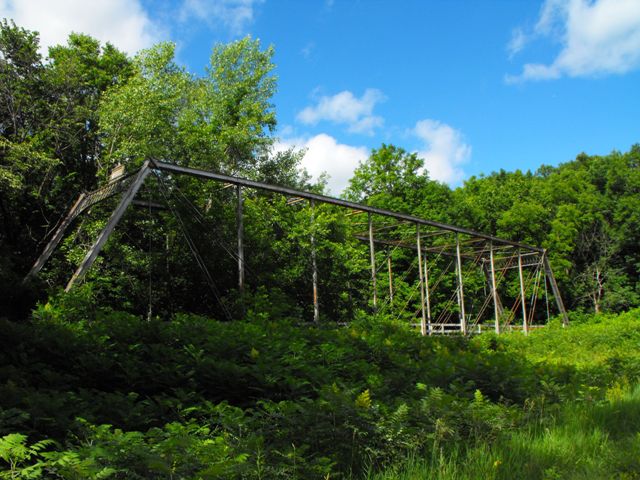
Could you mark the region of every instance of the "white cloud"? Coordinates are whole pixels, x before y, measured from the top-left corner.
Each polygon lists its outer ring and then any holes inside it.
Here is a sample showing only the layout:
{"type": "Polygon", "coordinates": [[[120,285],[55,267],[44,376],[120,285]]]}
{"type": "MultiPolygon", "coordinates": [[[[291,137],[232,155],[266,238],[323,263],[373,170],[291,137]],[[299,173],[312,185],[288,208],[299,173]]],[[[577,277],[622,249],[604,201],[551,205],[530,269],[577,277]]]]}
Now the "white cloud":
{"type": "Polygon", "coordinates": [[[221,24],[236,34],[242,33],[248,24],[252,22],[254,18],[254,6],[262,2],[264,0],[184,0],[180,12],[179,17],[182,22],[187,22],[193,19],[206,22],[211,28],[221,24]]]}
{"type": "MultiPolygon", "coordinates": [[[[640,67],[640,0],[546,0],[535,28],[527,40],[538,37],[549,37],[560,41],[563,48],[551,64],[525,64],[520,75],[506,77],[507,82],[511,83],[528,80],[542,80],[559,78],[563,76],[575,77],[614,74],[622,74],[640,67]]],[[[519,40],[514,36],[511,41],[516,47],[519,40]]],[[[520,48],[524,47],[525,35],[520,48]]],[[[511,52],[517,49],[511,48],[511,52]]]]}
{"type": "Polygon", "coordinates": [[[516,28],[512,33],[512,37],[507,47],[509,53],[509,57],[511,58],[521,51],[525,46],[528,40],[527,36],[524,31],[520,28],[516,28]]]}
{"type": "Polygon", "coordinates": [[[324,96],[319,99],[317,105],[306,108],[297,114],[297,119],[304,124],[313,125],[324,120],[339,124],[346,124],[350,132],[372,135],[375,129],[382,126],[384,122],[382,117],[373,115],[373,110],[376,104],[386,99],[382,92],[376,89],[367,89],[360,98],[355,97],[351,91],[344,91],[332,96],[324,96]]]}
{"type": "Polygon", "coordinates": [[[103,42],[110,42],[117,47],[131,54],[156,42],[161,38],[162,31],[149,17],[137,0],[0,0],[0,18],[12,19],[21,27],[40,32],[41,52],[46,56],[48,46],[66,44],[67,37],[72,32],[86,33],[103,42]]]}
{"type": "Polygon", "coordinates": [[[326,134],[320,134],[307,139],[291,139],[281,140],[276,146],[276,150],[286,150],[290,148],[305,149],[306,152],[302,160],[302,166],[316,179],[325,172],[329,175],[328,187],[333,194],[339,194],[348,186],[348,182],[360,162],[366,160],[369,155],[369,150],[365,147],[352,146],[338,143],[336,139],[326,134]]]}
{"type": "Polygon", "coordinates": [[[423,159],[430,178],[450,184],[460,183],[464,176],[462,165],[468,161],[471,155],[471,147],[464,142],[462,134],[448,125],[435,120],[425,119],[416,123],[413,133],[424,142],[424,148],[416,153],[423,159]]]}
{"type": "Polygon", "coordinates": [[[301,53],[304,58],[307,59],[311,58],[312,55],[316,47],[315,42],[309,42],[301,49],[301,53]]]}

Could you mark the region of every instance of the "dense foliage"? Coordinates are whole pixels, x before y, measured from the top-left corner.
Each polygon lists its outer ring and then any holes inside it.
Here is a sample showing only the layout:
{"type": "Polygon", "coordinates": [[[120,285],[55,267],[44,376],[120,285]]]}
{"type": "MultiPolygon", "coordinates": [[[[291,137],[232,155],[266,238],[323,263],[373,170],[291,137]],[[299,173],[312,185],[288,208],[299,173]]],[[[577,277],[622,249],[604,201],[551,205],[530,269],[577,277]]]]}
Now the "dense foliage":
{"type": "Polygon", "coordinates": [[[440,452],[445,456],[466,444],[498,440],[540,422],[548,422],[566,401],[596,406],[617,388],[622,392],[640,373],[638,349],[640,318],[637,311],[618,317],[599,317],[566,330],[556,325],[527,337],[486,335],[473,339],[418,336],[400,323],[355,321],[349,328],[331,329],[304,327],[251,311],[247,322],[219,322],[191,315],[179,315],[170,322],[140,318],[126,313],[96,308],[86,292],[60,298],[37,308],[30,323],[4,321],[0,365],[0,452],[14,470],[33,468],[33,478],[173,478],[342,478],[389,466],[407,453],[440,452]]]}
{"type": "Polygon", "coordinates": [[[565,371],[565,375],[540,379],[543,394],[529,399],[524,406],[532,413],[519,428],[503,430],[490,442],[471,440],[441,448],[436,445],[430,451],[409,455],[407,459],[371,478],[378,480],[472,479],[636,479],[640,473],[638,423],[640,419],[640,390],[637,385],[639,367],[636,347],[638,310],[617,317],[609,316],[582,317],[579,324],[573,324],[570,329],[549,329],[537,332],[531,337],[512,336],[499,338],[500,349],[539,365],[552,365],[565,371]],[[566,390],[567,381],[574,384],[574,394],[566,390]]]}
{"type": "MultiPolygon", "coordinates": [[[[83,255],[114,205],[114,200],[94,207],[78,224],[43,273],[30,288],[20,287],[20,281],[78,193],[101,184],[111,167],[120,163],[132,172],[148,157],[304,188],[322,190],[322,184],[312,185],[299,169],[300,154],[273,151],[276,116],[271,100],[276,88],[272,47],[262,49],[258,41],[248,38],[214,48],[205,76],[194,76],[175,62],[173,44],[159,44],[132,59],[108,44],[104,46],[86,35],[72,34],[66,45],[53,47],[45,60],[38,53],[38,36],[5,20],[0,27],[0,285],[5,292],[1,306],[7,315],[18,318],[27,314],[35,298],[44,299],[48,287],[62,285],[83,255]]],[[[174,202],[171,211],[129,211],[89,279],[103,292],[100,301],[137,313],[145,312],[167,316],[183,310],[221,317],[242,317],[242,295],[258,295],[266,284],[273,304],[282,303],[292,316],[309,309],[309,236],[314,232],[320,273],[322,310],[328,320],[348,321],[355,310],[368,305],[362,290],[367,288],[366,249],[350,240],[360,220],[319,205],[315,213],[305,204],[292,206],[274,197],[246,191],[248,292],[239,292],[234,272],[235,232],[234,192],[212,183],[166,177],[148,181],[139,197],[163,204],[174,202]],[[214,296],[193,258],[184,235],[196,238],[193,242],[210,271],[216,271],[214,296]],[[192,301],[214,297],[213,301],[192,301]]],[[[347,198],[548,248],[566,303],[572,310],[621,311],[640,304],[638,241],[639,233],[640,147],[602,157],[580,154],[575,160],[556,167],[544,166],[534,173],[502,172],[468,179],[463,186],[454,190],[430,179],[419,156],[392,145],[382,145],[357,169],[345,194],[347,198]]],[[[393,260],[409,265],[404,253],[393,260]]]]}
{"type": "Polygon", "coordinates": [[[535,173],[501,172],[485,177],[469,179],[462,188],[454,192],[458,209],[455,217],[458,221],[495,234],[544,246],[550,250],[553,266],[571,309],[583,308],[598,312],[602,310],[619,311],[638,305],[640,290],[639,282],[638,217],[640,195],[640,145],[635,145],[625,154],[614,152],[607,156],[589,156],[581,153],[575,160],[556,167],[543,166],[535,173]]]}
{"type": "MultiPolygon", "coordinates": [[[[244,478],[358,478],[387,468],[388,475],[465,478],[482,471],[485,478],[568,478],[577,472],[596,478],[605,471],[629,479],[640,469],[636,459],[614,454],[619,447],[639,452],[638,442],[615,412],[621,411],[638,425],[639,311],[611,316],[640,305],[640,146],[605,156],[580,155],[573,161],[533,172],[499,172],[471,178],[456,190],[430,179],[421,158],[394,145],[381,145],[355,172],[344,198],[546,247],[575,324],[568,330],[554,324],[530,337],[421,338],[410,328],[412,309],[389,316],[383,308],[372,314],[367,246],[353,238],[367,224],[356,213],[253,191],[244,191],[246,286],[237,286],[236,191],[225,186],[156,173],[139,192],[145,208],[129,208],[82,286],[66,295],[58,290],[102,227],[118,198],[93,206],[75,225],[39,277],[25,286],[20,282],[77,194],[103,184],[112,166],[123,165],[129,173],[151,158],[323,192],[323,181],[313,184],[299,168],[300,154],[274,151],[276,119],[272,98],[276,88],[272,50],[249,38],[214,48],[205,76],[195,76],[176,63],[172,44],[160,44],[132,58],[85,35],[75,34],[43,59],[38,52],[38,36],[4,20],[0,32],[0,478],[244,478]],[[311,326],[311,251],[320,277],[321,323],[311,326]],[[413,467],[394,466],[409,453],[416,457],[413,467]],[[565,448],[574,431],[583,450],[565,448]],[[542,453],[524,451],[532,444],[542,453]],[[580,470],[586,457],[590,470],[580,470]]],[[[397,275],[396,303],[410,305],[417,278],[397,275]]],[[[411,251],[391,254],[398,269],[411,270],[411,251]]],[[[464,288],[481,290],[486,285],[471,278],[464,288]]],[[[398,227],[399,234],[415,235],[412,224],[398,227]]],[[[442,281],[453,292],[453,274],[442,281]]]]}

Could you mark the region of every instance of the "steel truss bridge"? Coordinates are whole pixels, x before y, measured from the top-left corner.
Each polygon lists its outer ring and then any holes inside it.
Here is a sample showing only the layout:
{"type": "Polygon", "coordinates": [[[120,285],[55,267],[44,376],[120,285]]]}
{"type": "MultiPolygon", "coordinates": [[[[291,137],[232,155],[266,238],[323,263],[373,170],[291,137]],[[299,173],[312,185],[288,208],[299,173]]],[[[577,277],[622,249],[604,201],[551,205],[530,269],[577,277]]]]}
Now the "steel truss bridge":
{"type": "MultiPolygon", "coordinates": [[[[241,292],[245,287],[245,275],[243,201],[243,189],[256,189],[286,196],[289,204],[305,201],[310,203],[312,216],[315,204],[327,204],[348,209],[347,215],[366,215],[366,221],[358,222],[363,229],[354,236],[359,240],[368,243],[371,271],[372,303],[375,310],[382,308],[383,299],[379,296],[381,270],[387,270],[388,286],[384,287],[386,302],[393,304],[394,283],[391,251],[397,249],[412,251],[417,261],[419,300],[420,307],[416,314],[422,335],[453,333],[469,334],[480,330],[485,323],[480,322],[492,308],[493,318],[491,329],[498,333],[505,330],[522,329],[525,334],[539,325],[534,325],[535,311],[541,289],[550,286],[557,311],[562,317],[563,325],[568,325],[568,317],[545,249],[406,214],[374,207],[324,195],[155,160],[147,160],[137,172],[127,175],[114,176],[106,185],[91,192],[81,193],[26,276],[26,281],[38,274],[64,237],[65,232],[75,219],[94,205],[119,194],[120,199],[105,226],[95,240],[66,286],[66,292],[82,281],[116,226],[129,206],[137,202],[136,195],[150,174],[185,175],[209,181],[219,182],[236,188],[238,286],[241,292]],[[480,305],[473,314],[466,311],[469,300],[465,298],[465,278],[472,272],[481,271],[484,277],[485,295],[473,304],[480,305]],[[519,294],[509,309],[505,306],[499,294],[499,287],[510,271],[517,272],[519,294]],[[446,273],[455,274],[455,285],[444,305],[440,305],[438,315],[433,315],[434,295],[446,273]],[[376,252],[386,252],[384,264],[378,266],[376,252]],[[431,268],[439,261],[447,266],[436,271],[431,268]]],[[[311,252],[314,322],[320,321],[320,307],[318,297],[318,272],[316,261],[315,240],[311,234],[311,252]]]]}

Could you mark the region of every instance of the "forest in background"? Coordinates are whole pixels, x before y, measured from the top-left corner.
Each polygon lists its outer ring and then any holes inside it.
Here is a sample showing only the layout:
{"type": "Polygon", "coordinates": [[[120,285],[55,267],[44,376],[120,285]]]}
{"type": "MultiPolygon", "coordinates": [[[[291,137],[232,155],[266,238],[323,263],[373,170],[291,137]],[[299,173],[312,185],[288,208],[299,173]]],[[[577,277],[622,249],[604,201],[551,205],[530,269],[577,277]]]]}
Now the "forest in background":
{"type": "MultiPolygon", "coordinates": [[[[638,314],[639,305],[640,145],[604,156],[583,155],[556,167],[542,165],[536,172],[502,171],[468,179],[456,190],[430,179],[420,157],[395,145],[382,145],[355,171],[344,198],[547,248],[573,325],[565,330],[555,323],[530,337],[420,338],[405,319],[371,313],[367,246],[351,240],[359,220],[328,206],[316,207],[313,223],[309,207],[257,192],[245,194],[247,290],[239,292],[237,282],[234,191],[218,185],[168,177],[145,185],[140,198],[172,206],[169,210],[129,209],[86,281],[68,295],[60,291],[113,208],[114,199],[95,206],[80,220],[37,280],[22,286],[23,277],[78,194],[104,184],[115,164],[133,173],[148,157],[322,193],[326,187],[300,171],[300,152],[274,152],[276,115],[272,100],[277,85],[271,49],[250,38],[215,47],[204,76],[195,76],[176,63],[173,44],[160,44],[132,58],[83,34],[72,34],[66,44],[51,48],[47,60],[38,55],[38,36],[5,20],[0,26],[0,442],[1,478],[361,478],[386,470],[397,476],[419,470],[414,478],[473,478],[474,473],[455,470],[466,462],[490,478],[508,478],[516,470],[525,478],[612,478],[638,478],[640,446],[634,431],[640,408],[635,387],[640,369],[636,351],[638,314]],[[323,320],[319,326],[300,325],[310,319],[311,291],[308,254],[312,232],[316,240],[323,320]],[[189,235],[216,279],[213,295],[184,239],[189,235]],[[536,445],[517,458],[504,458],[516,445],[536,445]],[[393,466],[408,454],[417,459],[408,468],[393,466]],[[170,198],[165,198],[160,183],[169,183],[170,198]],[[577,431],[582,450],[571,449],[577,431]]],[[[410,281],[397,280],[398,297],[409,297],[410,281]]],[[[409,266],[410,260],[398,253],[395,263],[409,266]]]]}
{"type": "MultiPolygon", "coordinates": [[[[121,163],[131,173],[148,157],[322,193],[323,181],[313,184],[300,167],[300,152],[273,153],[276,114],[271,99],[277,87],[271,48],[262,48],[259,41],[248,38],[214,48],[205,76],[194,76],[176,63],[173,44],[160,44],[132,58],[83,34],[71,34],[67,44],[50,48],[48,60],[39,56],[37,35],[4,20],[0,35],[0,285],[5,293],[0,306],[6,315],[23,315],[53,287],[63,286],[114,205],[96,206],[36,283],[21,289],[21,280],[78,194],[103,184],[112,167],[121,163]]],[[[348,199],[546,248],[569,310],[618,312],[639,305],[640,233],[640,146],[603,156],[582,155],[556,167],[542,165],[536,172],[502,171],[468,179],[456,190],[430,179],[421,159],[398,146],[382,145],[356,170],[344,195],[348,199]]],[[[138,312],[147,311],[151,302],[157,314],[185,311],[222,315],[219,307],[190,302],[189,298],[211,297],[186,246],[175,217],[137,210],[128,214],[104,254],[105,258],[89,277],[105,301],[138,312]],[[154,277],[153,299],[149,300],[148,278],[154,277]],[[175,298],[167,305],[167,292],[175,298]]],[[[305,273],[310,229],[308,208],[293,209],[283,201],[252,191],[246,200],[248,295],[258,295],[259,286],[269,285],[269,294],[287,310],[297,313],[307,301],[311,287],[305,273]]],[[[205,260],[216,273],[217,288],[230,309],[239,302],[233,260],[225,251],[235,248],[233,192],[189,179],[175,180],[175,185],[183,199],[175,201],[175,209],[198,209],[201,219],[184,214],[190,233],[201,239],[200,250],[211,252],[205,260]]],[[[353,293],[367,288],[366,253],[354,256],[354,249],[363,248],[345,241],[351,220],[328,208],[318,214],[319,268],[327,318],[351,316],[353,293]],[[349,292],[335,290],[349,284],[349,292]]],[[[148,186],[142,197],[164,201],[157,188],[148,186]]]]}

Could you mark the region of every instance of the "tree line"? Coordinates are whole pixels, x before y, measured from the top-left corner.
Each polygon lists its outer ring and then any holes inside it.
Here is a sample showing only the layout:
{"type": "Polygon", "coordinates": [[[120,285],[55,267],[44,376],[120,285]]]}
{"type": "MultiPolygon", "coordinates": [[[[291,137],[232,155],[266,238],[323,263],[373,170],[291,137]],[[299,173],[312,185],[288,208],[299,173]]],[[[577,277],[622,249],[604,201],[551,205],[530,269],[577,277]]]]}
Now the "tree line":
{"type": "MultiPolygon", "coordinates": [[[[40,56],[38,35],[5,20],[0,25],[0,287],[5,292],[0,305],[7,316],[19,316],[67,279],[108,216],[114,200],[93,207],[76,225],[37,282],[21,287],[21,280],[76,196],[105,182],[111,169],[118,163],[133,173],[148,157],[323,193],[324,181],[313,182],[300,167],[301,152],[274,152],[277,118],[272,99],[277,87],[272,49],[249,37],[213,48],[205,75],[194,75],[177,63],[173,44],[162,43],[131,57],[84,34],[71,34],[66,44],[50,47],[47,59],[40,56]]],[[[368,305],[367,247],[351,240],[359,220],[331,207],[297,204],[259,192],[247,192],[244,200],[247,291],[237,289],[235,247],[235,192],[223,186],[167,176],[146,183],[140,195],[148,204],[165,203],[166,209],[132,208],[124,218],[83,288],[93,301],[139,313],[172,314],[180,310],[234,317],[253,309],[292,318],[308,315],[311,302],[310,249],[316,250],[323,306],[328,318],[347,319],[368,305]],[[216,283],[208,285],[193,258],[194,248],[216,283]]],[[[572,310],[621,311],[639,305],[640,233],[640,145],[604,156],[582,154],[558,167],[542,165],[536,172],[503,171],[472,177],[455,189],[431,179],[422,159],[398,146],[382,144],[356,170],[344,195],[348,199],[547,248],[567,306],[572,310]]],[[[409,259],[400,255],[395,261],[409,263],[409,259]]]]}

